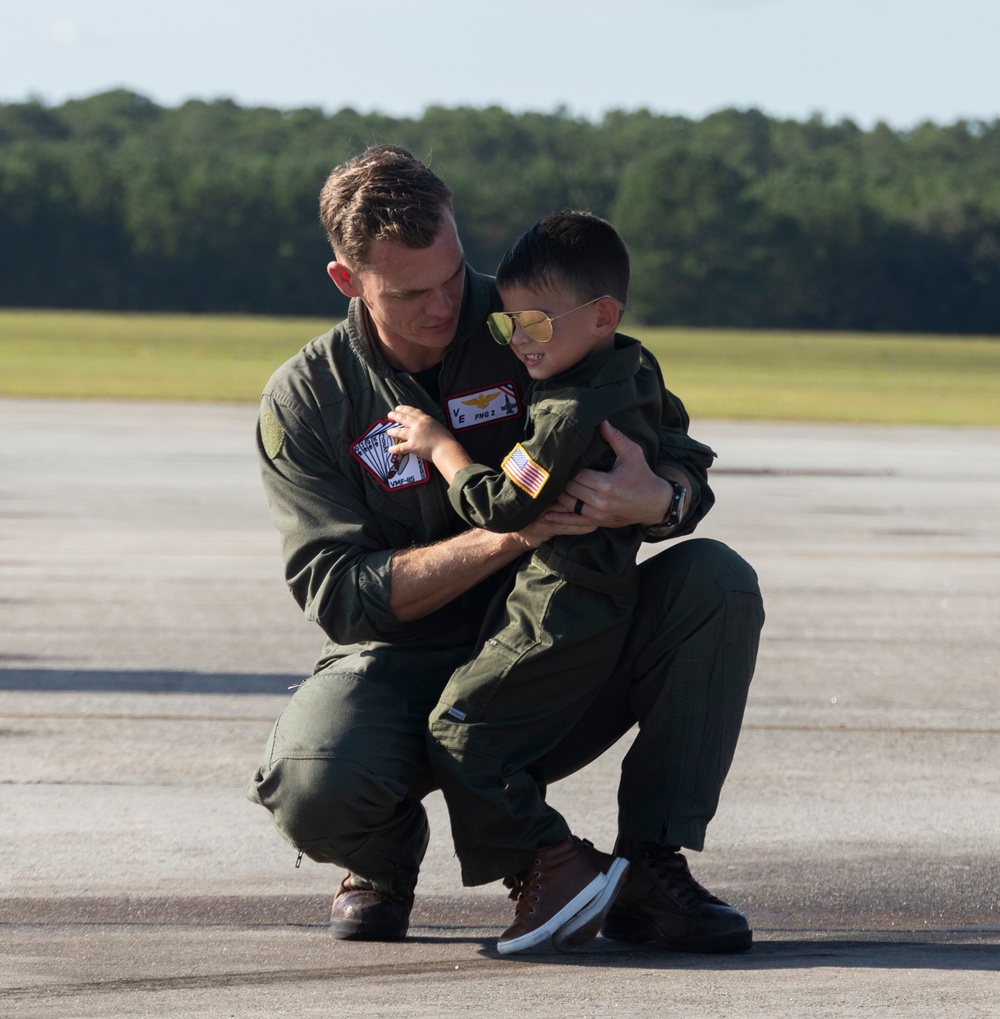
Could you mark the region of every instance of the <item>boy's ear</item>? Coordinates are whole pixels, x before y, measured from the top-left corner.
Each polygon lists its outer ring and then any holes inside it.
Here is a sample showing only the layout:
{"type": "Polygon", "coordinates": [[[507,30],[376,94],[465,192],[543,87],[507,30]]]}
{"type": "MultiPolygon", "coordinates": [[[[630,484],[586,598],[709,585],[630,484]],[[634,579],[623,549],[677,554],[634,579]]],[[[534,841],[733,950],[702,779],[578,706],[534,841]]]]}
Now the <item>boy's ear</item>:
{"type": "Polygon", "coordinates": [[[600,335],[609,335],[615,332],[621,317],[621,310],[616,300],[611,297],[603,297],[595,303],[594,307],[596,312],[595,327],[600,335]]]}
{"type": "Polygon", "coordinates": [[[354,272],[345,264],[338,261],[331,261],[327,267],[328,274],[334,283],[343,294],[349,298],[361,297],[361,293],[356,283],[354,272]]]}

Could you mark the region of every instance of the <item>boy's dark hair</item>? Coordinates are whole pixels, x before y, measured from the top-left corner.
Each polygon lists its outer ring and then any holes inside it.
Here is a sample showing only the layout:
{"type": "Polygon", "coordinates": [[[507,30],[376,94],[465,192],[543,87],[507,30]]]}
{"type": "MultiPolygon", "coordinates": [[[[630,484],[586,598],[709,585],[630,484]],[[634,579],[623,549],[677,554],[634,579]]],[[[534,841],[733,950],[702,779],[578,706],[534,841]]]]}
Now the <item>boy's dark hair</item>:
{"type": "Polygon", "coordinates": [[[502,258],[496,272],[498,287],[517,286],[536,288],[570,287],[583,300],[609,295],[627,306],[630,275],[630,261],[627,247],[610,223],[590,212],[569,209],[547,215],[522,235],[502,258]]]}
{"type": "Polygon", "coordinates": [[[440,231],[444,214],[452,208],[452,192],[449,186],[405,148],[391,145],[377,145],[332,170],[320,194],[320,217],[336,256],[354,269],[366,268],[369,247],[372,240],[388,240],[412,248],[424,248],[432,244],[440,231]]]}

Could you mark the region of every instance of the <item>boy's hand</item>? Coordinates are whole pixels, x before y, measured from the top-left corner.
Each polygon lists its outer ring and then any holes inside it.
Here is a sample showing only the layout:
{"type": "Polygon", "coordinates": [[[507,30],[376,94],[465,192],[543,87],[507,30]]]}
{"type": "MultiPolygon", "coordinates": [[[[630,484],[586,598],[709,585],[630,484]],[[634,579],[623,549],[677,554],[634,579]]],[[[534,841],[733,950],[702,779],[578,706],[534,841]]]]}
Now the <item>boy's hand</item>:
{"type": "Polygon", "coordinates": [[[387,415],[396,425],[385,432],[397,441],[388,451],[394,454],[412,453],[434,463],[447,483],[451,484],[456,472],[474,463],[464,449],[447,428],[419,409],[401,404],[387,415]]]}
{"type": "Polygon", "coordinates": [[[388,429],[387,434],[396,440],[396,444],[389,449],[390,454],[412,453],[425,459],[435,461],[434,451],[443,442],[454,442],[450,432],[441,424],[424,412],[414,407],[402,405],[397,407],[387,415],[389,419],[397,423],[395,427],[388,429]]]}

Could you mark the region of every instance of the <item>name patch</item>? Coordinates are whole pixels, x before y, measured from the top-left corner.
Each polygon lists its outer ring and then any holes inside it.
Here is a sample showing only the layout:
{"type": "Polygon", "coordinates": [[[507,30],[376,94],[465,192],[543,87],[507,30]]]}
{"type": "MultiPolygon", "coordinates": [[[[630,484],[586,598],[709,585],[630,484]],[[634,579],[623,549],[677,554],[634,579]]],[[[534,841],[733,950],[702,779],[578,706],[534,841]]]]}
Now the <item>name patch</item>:
{"type": "Polygon", "coordinates": [[[389,448],[395,444],[395,440],[384,433],[395,424],[387,420],[379,420],[351,445],[352,455],[389,491],[424,483],[429,478],[425,461],[416,455],[408,453],[398,454],[389,452],[389,448]]]}
{"type": "Polygon", "coordinates": [[[520,415],[521,407],[516,388],[513,382],[507,381],[488,388],[451,396],[446,399],[446,408],[451,429],[456,432],[486,425],[505,419],[520,415]]]}

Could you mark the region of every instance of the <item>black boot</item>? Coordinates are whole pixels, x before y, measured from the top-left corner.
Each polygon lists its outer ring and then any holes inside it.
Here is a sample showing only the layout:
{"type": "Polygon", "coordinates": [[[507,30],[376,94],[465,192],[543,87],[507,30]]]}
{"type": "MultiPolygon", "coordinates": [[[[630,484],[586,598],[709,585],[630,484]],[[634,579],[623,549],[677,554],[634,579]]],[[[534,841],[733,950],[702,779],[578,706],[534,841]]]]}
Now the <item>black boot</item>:
{"type": "Polygon", "coordinates": [[[720,953],[744,951],[752,947],[752,932],[743,914],[707,891],[691,875],[685,858],[676,847],[620,839],[614,853],[630,860],[629,871],[622,888],[604,921],[601,932],[607,938],[630,943],[651,943],[660,948],[679,952],[720,953]]]}

